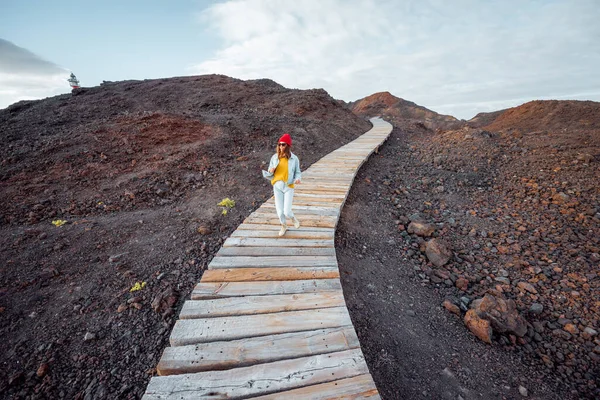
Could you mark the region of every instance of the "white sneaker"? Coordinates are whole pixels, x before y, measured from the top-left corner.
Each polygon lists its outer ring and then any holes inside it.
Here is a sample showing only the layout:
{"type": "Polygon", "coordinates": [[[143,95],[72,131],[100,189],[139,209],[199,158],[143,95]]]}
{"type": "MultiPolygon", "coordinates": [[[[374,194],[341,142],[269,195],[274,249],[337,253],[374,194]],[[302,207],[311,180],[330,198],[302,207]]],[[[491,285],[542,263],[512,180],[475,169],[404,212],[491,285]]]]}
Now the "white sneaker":
{"type": "Polygon", "coordinates": [[[283,236],[286,232],[287,231],[287,227],[286,225],[282,225],[282,226],[279,232],[279,236],[283,236]]]}
{"type": "Polygon", "coordinates": [[[300,223],[298,219],[294,217],[293,221],[294,225],[294,226],[297,230],[300,226],[300,223]]]}

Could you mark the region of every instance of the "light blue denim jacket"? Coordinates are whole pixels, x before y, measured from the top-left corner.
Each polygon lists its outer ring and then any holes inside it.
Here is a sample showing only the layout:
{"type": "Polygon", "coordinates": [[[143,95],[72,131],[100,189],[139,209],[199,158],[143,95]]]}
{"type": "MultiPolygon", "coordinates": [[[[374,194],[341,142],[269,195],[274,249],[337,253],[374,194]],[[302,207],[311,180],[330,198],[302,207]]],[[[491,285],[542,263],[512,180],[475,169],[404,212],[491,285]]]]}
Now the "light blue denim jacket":
{"type": "MultiPolygon", "coordinates": [[[[291,156],[288,161],[288,180],[287,184],[289,185],[293,184],[295,180],[300,179],[301,181],[301,175],[299,159],[295,154],[291,153],[291,156]]],[[[277,154],[274,154],[271,158],[268,169],[267,171],[262,171],[264,177],[270,181],[273,177],[274,173],[267,172],[272,168],[276,168],[279,163],[279,159],[277,154]]]]}

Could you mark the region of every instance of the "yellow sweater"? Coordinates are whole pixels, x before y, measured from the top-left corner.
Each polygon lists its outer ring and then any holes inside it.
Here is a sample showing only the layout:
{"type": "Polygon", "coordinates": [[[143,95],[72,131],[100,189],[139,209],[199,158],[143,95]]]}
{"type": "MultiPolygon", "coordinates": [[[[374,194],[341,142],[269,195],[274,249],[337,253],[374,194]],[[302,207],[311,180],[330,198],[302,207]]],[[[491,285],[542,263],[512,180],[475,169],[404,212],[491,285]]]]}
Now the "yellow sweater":
{"type": "MultiPolygon", "coordinates": [[[[285,183],[289,182],[288,181],[288,159],[284,157],[279,159],[279,163],[275,170],[274,175],[271,181],[272,186],[273,185],[278,181],[282,181],[285,183]]],[[[287,186],[291,187],[289,188],[294,188],[294,184],[291,184],[287,186]]]]}

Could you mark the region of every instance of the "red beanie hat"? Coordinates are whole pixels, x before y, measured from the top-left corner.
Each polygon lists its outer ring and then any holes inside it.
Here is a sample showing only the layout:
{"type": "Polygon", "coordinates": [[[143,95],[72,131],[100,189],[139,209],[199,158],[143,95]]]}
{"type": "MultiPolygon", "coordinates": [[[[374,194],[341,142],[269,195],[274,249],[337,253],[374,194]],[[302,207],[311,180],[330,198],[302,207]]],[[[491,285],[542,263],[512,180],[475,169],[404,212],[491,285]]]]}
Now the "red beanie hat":
{"type": "Polygon", "coordinates": [[[285,143],[289,146],[293,145],[292,144],[292,140],[291,137],[288,133],[284,133],[280,138],[278,142],[279,143],[285,143]]]}

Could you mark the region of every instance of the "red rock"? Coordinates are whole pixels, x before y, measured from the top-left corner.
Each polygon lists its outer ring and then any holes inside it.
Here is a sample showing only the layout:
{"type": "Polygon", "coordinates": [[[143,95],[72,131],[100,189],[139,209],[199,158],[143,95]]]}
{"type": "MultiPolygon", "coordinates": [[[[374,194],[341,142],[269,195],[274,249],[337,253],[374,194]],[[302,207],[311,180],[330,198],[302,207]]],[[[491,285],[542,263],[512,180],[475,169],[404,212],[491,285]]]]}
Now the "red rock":
{"type": "Polygon", "coordinates": [[[521,290],[531,293],[536,294],[538,293],[534,286],[529,283],[524,281],[520,281],[517,285],[521,290]]]}
{"type": "Polygon", "coordinates": [[[447,310],[452,313],[460,316],[461,312],[460,313],[460,308],[449,300],[445,300],[443,303],[443,305],[446,309],[447,310]]]}
{"type": "Polygon", "coordinates": [[[124,311],[128,308],[126,304],[120,304],[117,309],[117,312],[120,313],[124,311]]]}
{"type": "Polygon", "coordinates": [[[479,317],[475,311],[472,309],[468,310],[464,318],[464,322],[465,324],[473,334],[481,340],[491,345],[492,330],[490,322],[479,317]]]}
{"type": "Polygon", "coordinates": [[[415,234],[419,236],[426,237],[430,237],[434,233],[436,229],[435,225],[417,221],[414,221],[409,224],[407,229],[408,233],[415,234]]]}
{"type": "Polygon", "coordinates": [[[446,264],[450,260],[452,253],[448,244],[444,241],[436,238],[428,241],[425,245],[425,252],[427,257],[435,266],[440,267],[446,264]]]}
{"type": "Polygon", "coordinates": [[[500,295],[495,296],[487,293],[483,298],[474,300],[471,306],[480,318],[489,320],[494,330],[500,333],[512,333],[522,338],[527,332],[527,322],[519,313],[516,308],[516,303],[512,300],[506,300],[500,295]]]}
{"type": "Polygon", "coordinates": [[[49,365],[46,363],[41,363],[36,373],[39,378],[43,377],[48,374],[49,369],[49,365]]]}
{"type": "Polygon", "coordinates": [[[209,227],[202,225],[201,226],[197,228],[197,232],[203,235],[208,235],[212,233],[212,231],[209,227]]]}
{"type": "Polygon", "coordinates": [[[578,334],[579,332],[579,330],[575,324],[570,323],[568,324],[567,324],[562,328],[566,331],[574,335],[578,334]]]}
{"type": "Polygon", "coordinates": [[[463,278],[458,278],[455,283],[455,285],[458,289],[462,291],[466,291],[468,288],[469,281],[467,279],[463,278]]]}

